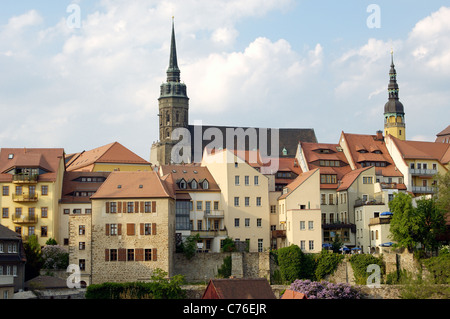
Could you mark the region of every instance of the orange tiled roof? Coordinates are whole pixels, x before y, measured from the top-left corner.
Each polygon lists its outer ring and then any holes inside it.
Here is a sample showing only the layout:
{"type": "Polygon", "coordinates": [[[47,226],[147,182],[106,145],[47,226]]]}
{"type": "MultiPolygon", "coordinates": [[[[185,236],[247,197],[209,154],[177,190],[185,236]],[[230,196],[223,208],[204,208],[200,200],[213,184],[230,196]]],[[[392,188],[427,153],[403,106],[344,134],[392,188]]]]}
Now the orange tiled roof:
{"type": "Polygon", "coordinates": [[[365,161],[372,162],[386,162],[388,166],[382,167],[376,167],[378,173],[380,173],[384,176],[398,177],[402,177],[403,175],[396,167],[385,145],[384,139],[378,140],[376,135],[350,134],[342,132],[341,139],[344,138],[348,146],[351,157],[357,168],[362,168],[361,162],[365,161]],[[376,150],[380,150],[381,154],[371,153],[376,150]],[[369,153],[361,153],[357,150],[365,150],[369,153]]]}
{"type": "Polygon", "coordinates": [[[150,163],[134,153],[119,143],[115,142],[91,150],[69,155],[71,159],[66,165],[67,171],[73,171],[83,169],[92,169],[93,164],[98,163],[107,163],[130,164],[152,165],[150,163]]]}
{"type": "Polygon", "coordinates": [[[90,203],[90,196],[76,196],[72,193],[77,192],[96,192],[103,182],[99,181],[93,182],[82,182],[80,179],[84,177],[89,178],[96,178],[98,177],[106,179],[109,176],[110,172],[65,172],[64,175],[62,190],[61,203],[75,203],[73,202],[81,203],[90,203]]]}
{"type": "Polygon", "coordinates": [[[346,174],[342,179],[337,191],[342,191],[348,189],[358,177],[361,173],[372,168],[373,167],[365,167],[363,168],[358,168],[360,169],[353,170],[346,174]]]}
{"type": "Polygon", "coordinates": [[[404,141],[397,138],[390,136],[398,148],[404,159],[426,159],[435,160],[439,161],[444,164],[448,163],[450,159],[450,144],[444,143],[435,142],[413,141],[404,141]]]}
{"type": "Polygon", "coordinates": [[[39,181],[55,181],[57,176],[58,169],[60,162],[64,157],[64,149],[60,148],[56,148],[52,149],[48,148],[2,148],[0,151],[0,181],[8,182],[12,180],[12,174],[5,174],[11,169],[16,168],[40,168],[47,172],[39,175],[39,181]]]}
{"type": "Polygon", "coordinates": [[[101,185],[97,191],[90,199],[126,198],[167,198],[174,197],[173,193],[165,181],[161,179],[157,173],[153,171],[141,171],[137,172],[123,171],[113,171],[109,176],[105,182],[101,185]]]}
{"type": "Polygon", "coordinates": [[[173,189],[177,192],[182,191],[220,191],[220,188],[210,172],[207,167],[202,166],[188,165],[162,165],[160,168],[162,175],[172,175],[174,183],[172,181],[173,189]],[[175,181],[182,179],[182,178],[188,183],[194,179],[198,182],[197,183],[205,179],[209,182],[209,189],[205,190],[200,187],[196,189],[192,189],[189,184],[187,189],[180,189],[175,181]]]}

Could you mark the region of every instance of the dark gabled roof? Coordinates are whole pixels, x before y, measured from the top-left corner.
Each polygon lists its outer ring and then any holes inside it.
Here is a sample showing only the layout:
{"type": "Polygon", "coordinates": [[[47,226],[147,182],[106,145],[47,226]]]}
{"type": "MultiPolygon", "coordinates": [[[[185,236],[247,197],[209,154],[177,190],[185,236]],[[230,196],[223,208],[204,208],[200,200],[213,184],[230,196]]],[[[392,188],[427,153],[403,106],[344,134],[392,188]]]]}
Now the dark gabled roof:
{"type": "Polygon", "coordinates": [[[17,240],[21,240],[21,235],[13,231],[6,227],[7,226],[0,225],[0,239],[17,240]]]}
{"type": "MultiPolygon", "coordinates": [[[[314,129],[307,128],[305,129],[285,128],[277,129],[279,133],[279,147],[278,151],[279,157],[283,157],[283,149],[286,149],[287,153],[286,157],[295,157],[299,141],[300,142],[306,142],[317,143],[317,140],[314,129]]],[[[266,129],[262,128],[236,127],[228,126],[202,126],[201,128],[202,138],[205,131],[210,128],[219,130],[222,135],[222,149],[228,148],[226,143],[227,129],[233,129],[231,130],[242,129],[246,132],[256,131],[256,148],[261,150],[261,145],[259,145],[260,139],[267,141],[266,152],[269,154],[262,154],[272,156],[271,151],[271,142],[272,130],[276,130],[269,128],[266,129]],[[262,130],[266,130],[267,136],[260,138],[259,134],[265,132],[262,130]]],[[[198,126],[189,124],[188,129],[191,135],[191,144],[192,162],[194,162],[197,158],[201,160],[204,148],[213,141],[211,140],[202,140],[201,148],[197,147],[201,153],[194,156],[196,149],[194,143],[196,139],[195,136],[196,127],[198,130],[198,126]]],[[[249,146],[248,137],[246,137],[245,150],[250,151],[254,150],[253,146],[249,146]]],[[[220,141],[219,136],[212,137],[216,145],[220,141]]],[[[239,145],[234,141],[233,145],[237,150],[239,145]]]]}
{"type": "Polygon", "coordinates": [[[230,278],[228,279],[211,279],[207,287],[203,296],[204,297],[212,290],[214,291],[219,299],[276,299],[271,287],[267,280],[264,278],[257,278],[253,279],[245,278],[230,278]]]}

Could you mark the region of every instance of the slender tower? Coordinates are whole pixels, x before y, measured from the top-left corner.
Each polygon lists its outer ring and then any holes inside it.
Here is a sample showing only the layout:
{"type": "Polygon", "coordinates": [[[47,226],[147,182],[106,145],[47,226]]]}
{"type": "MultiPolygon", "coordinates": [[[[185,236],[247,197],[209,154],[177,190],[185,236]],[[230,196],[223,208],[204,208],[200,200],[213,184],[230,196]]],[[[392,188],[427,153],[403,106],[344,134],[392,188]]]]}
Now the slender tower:
{"type": "Polygon", "coordinates": [[[403,104],[399,100],[399,89],[396,78],[397,76],[393,59],[393,51],[391,51],[391,66],[389,74],[390,79],[388,87],[388,91],[389,97],[388,101],[385,105],[384,112],[384,129],[386,137],[389,134],[404,141],[406,137],[405,126],[405,117],[404,108],[403,104]]]}
{"type": "Polygon", "coordinates": [[[187,128],[188,124],[189,99],[187,95],[187,88],[185,84],[180,82],[180,70],[178,66],[174,22],[172,17],[172,30],[169,66],[167,70],[167,78],[166,82],[161,84],[159,102],[159,141],[157,147],[157,163],[152,163],[162,165],[167,165],[171,163],[171,151],[173,147],[178,141],[172,140],[172,134],[173,130],[180,127],[187,128]]]}

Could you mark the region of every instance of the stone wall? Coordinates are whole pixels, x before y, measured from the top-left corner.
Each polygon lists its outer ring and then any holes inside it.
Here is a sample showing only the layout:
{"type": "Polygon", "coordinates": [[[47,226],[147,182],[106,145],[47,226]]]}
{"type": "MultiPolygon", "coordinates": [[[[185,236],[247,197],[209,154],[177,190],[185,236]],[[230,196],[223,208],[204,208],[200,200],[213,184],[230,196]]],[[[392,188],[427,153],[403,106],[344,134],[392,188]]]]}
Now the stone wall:
{"type": "Polygon", "coordinates": [[[174,254],[174,273],[184,275],[187,282],[202,282],[207,283],[212,278],[217,278],[218,270],[223,264],[225,256],[231,256],[232,260],[232,273],[231,275],[237,278],[259,278],[263,277],[270,280],[270,257],[269,252],[263,252],[261,253],[252,252],[237,253],[197,253],[195,257],[189,260],[181,253],[174,254]]]}

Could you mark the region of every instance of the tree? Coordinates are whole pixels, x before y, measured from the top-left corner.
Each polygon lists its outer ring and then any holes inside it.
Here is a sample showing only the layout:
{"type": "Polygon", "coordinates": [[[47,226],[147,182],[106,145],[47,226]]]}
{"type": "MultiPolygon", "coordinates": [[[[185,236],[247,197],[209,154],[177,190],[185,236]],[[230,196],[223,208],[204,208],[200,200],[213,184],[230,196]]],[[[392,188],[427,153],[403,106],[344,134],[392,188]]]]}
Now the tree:
{"type": "Polygon", "coordinates": [[[421,242],[426,249],[431,250],[435,250],[438,248],[439,244],[437,240],[437,236],[441,234],[445,231],[445,223],[446,225],[444,210],[438,206],[433,198],[431,199],[422,199],[417,201],[417,209],[416,207],[417,214],[420,219],[420,227],[421,235],[420,233],[421,242]]]}
{"type": "Polygon", "coordinates": [[[450,170],[443,174],[438,174],[435,176],[437,180],[437,189],[438,187],[437,195],[437,199],[436,201],[437,205],[447,213],[450,213],[450,170]]]}
{"type": "Polygon", "coordinates": [[[393,215],[390,225],[391,239],[397,242],[398,246],[407,248],[412,251],[420,242],[426,249],[432,250],[437,248],[436,236],[440,234],[445,228],[445,221],[444,212],[436,203],[434,199],[423,199],[417,200],[417,207],[413,206],[411,195],[403,193],[397,193],[389,204],[390,209],[393,215]]]}
{"type": "Polygon", "coordinates": [[[27,259],[25,266],[25,281],[27,281],[38,276],[39,276],[40,270],[42,266],[42,257],[41,248],[35,235],[30,235],[27,242],[24,245],[25,254],[27,259]]]}

